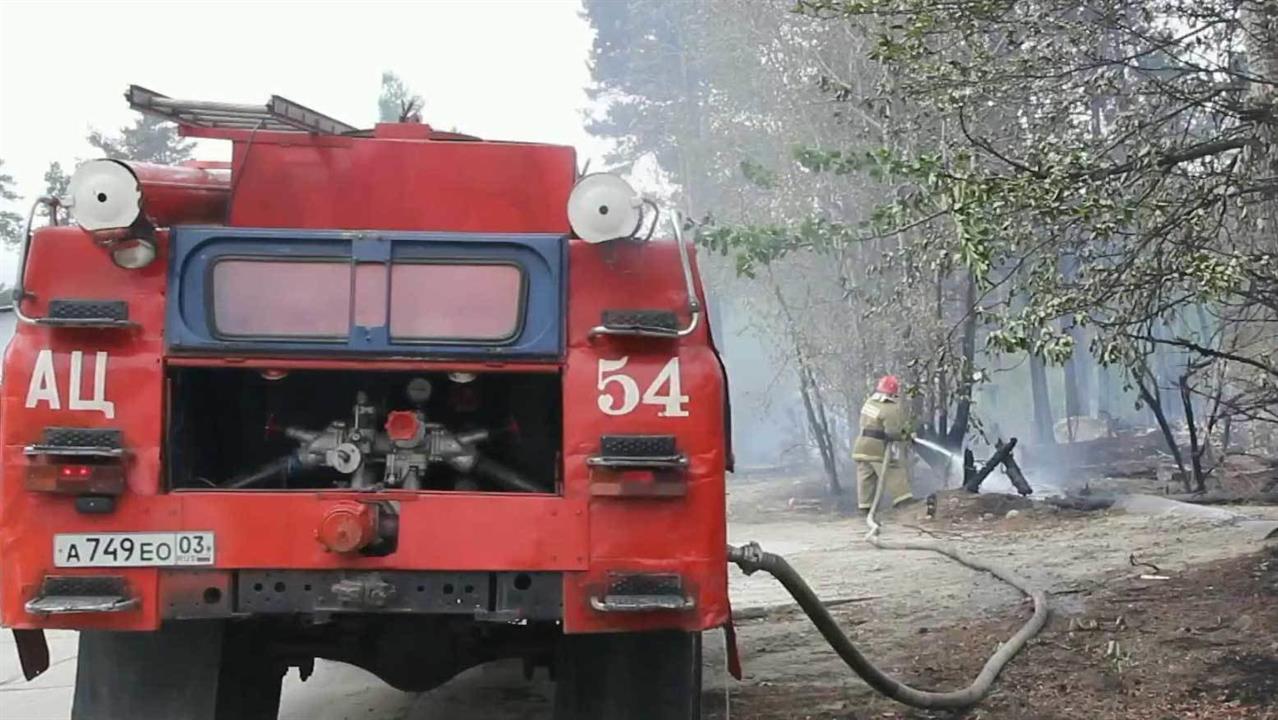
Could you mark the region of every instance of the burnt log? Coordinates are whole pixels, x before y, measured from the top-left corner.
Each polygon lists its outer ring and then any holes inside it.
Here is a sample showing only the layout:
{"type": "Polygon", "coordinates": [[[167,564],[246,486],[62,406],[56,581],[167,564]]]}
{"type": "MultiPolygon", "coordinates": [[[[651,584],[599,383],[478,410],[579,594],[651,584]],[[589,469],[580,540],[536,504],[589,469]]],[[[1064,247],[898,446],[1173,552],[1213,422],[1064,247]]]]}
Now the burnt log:
{"type": "Polygon", "coordinates": [[[1278,505],[1278,493],[1268,492],[1253,494],[1213,493],[1204,493],[1172,494],[1166,495],[1170,499],[1191,504],[1208,505],[1278,505]]]}
{"type": "MultiPolygon", "coordinates": [[[[1029,484],[1013,455],[1009,451],[1006,455],[1002,463],[1006,473],[1014,487],[1021,496],[1027,496],[1033,493],[1033,489],[1029,484]]],[[[995,446],[1001,449],[1002,444],[999,440],[995,446]]]]}
{"type": "Polygon", "coordinates": [[[1017,443],[1017,438],[1011,438],[1005,445],[1000,441],[996,443],[996,450],[993,456],[978,470],[971,469],[975,464],[969,465],[970,453],[965,453],[965,474],[963,488],[972,493],[978,493],[981,485],[986,478],[996,467],[1004,462],[1011,454],[1017,443]]]}
{"type": "Polygon", "coordinates": [[[1044,499],[1046,503],[1055,507],[1068,510],[1093,511],[1108,509],[1114,505],[1116,498],[1109,496],[1065,496],[1063,497],[1049,497],[1044,499]]]}

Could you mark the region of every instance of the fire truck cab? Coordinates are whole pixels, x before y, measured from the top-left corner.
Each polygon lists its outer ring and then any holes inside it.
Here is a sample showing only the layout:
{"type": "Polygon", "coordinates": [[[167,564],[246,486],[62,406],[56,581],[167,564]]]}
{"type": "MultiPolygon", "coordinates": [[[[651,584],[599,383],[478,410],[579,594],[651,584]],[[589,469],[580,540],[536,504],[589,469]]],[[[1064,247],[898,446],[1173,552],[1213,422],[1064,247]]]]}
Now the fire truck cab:
{"type": "Polygon", "coordinates": [[[247,720],[277,716],[282,678],[293,667],[306,679],[318,657],[358,665],[404,691],[432,689],[466,668],[497,659],[522,658],[529,672],[548,667],[556,681],[555,718],[698,718],[701,632],[728,624],[724,475],[729,460],[725,376],[711,339],[693,252],[679,228],[612,175],[579,175],[571,147],[480,140],[414,123],[389,123],[363,131],[276,96],[263,106],[176,100],[134,85],[125,95],[134,109],[171,118],[186,136],[231,141],[231,162],[159,166],[116,159],[92,160],[76,169],[69,198],[45,198],[55,222],[28,232],[14,303],[20,324],[4,355],[0,434],[0,624],[13,629],[28,678],[48,666],[44,629],[80,630],[75,720],[247,720]]]}

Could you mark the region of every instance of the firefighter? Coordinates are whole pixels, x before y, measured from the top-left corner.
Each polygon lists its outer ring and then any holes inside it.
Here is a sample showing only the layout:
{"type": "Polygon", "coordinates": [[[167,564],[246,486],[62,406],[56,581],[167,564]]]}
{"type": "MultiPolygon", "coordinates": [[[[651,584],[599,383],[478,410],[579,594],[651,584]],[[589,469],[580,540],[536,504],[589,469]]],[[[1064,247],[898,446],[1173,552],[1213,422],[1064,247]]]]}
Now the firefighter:
{"type": "Polygon", "coordinates": [[[875,391],[866,401],[861,410],[860,419],[860,433],[854,444],[853,456],[857,469],[859,509],[868,511],[873,503],[876,487],[880,474],[884,475],[883,502],[895,506],[912,499],[909,478],[908,433],[904,410],[899,395],[899,381],[895,376],[887,375],[879,380],[875,391]],[[884,458],[888,458],[885,471],[884,458]]]}

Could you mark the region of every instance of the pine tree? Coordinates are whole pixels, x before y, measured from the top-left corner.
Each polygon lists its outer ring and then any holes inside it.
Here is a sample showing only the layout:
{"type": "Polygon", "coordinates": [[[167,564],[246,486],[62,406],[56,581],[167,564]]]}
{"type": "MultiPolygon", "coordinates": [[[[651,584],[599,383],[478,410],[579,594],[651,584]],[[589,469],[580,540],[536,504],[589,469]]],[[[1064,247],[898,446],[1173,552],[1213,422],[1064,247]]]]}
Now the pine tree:
{"type": "Polygon", "coordinates": [[[423,102],[421,97],[413,92],[395,72],[386,71],[382,73],[381,90],[378,101],[379,117],[379,122],[421,122],[420,114],[423,102]]]}
{"type": "MultiPolygon", "coordinates": [[[[23,217],[18,213],[6,210],[0,210],[0,241],[5,245],[15,245],[21,240],[23,229],[23,217]]],[[[14,181],[13,177],[3,171],[4,160],[0,160],[0,202],[8,202],[16,200],[20,197],[12,188],[14,181]]]]}
{"type": "Polygon", "coordinates": [[[144,114],[131,126],[120,129],[118,136],[108,136],[97,130],[92,131],[87,139],[89,143],[103,152],[107,157],[163,164],[176,164],[190,159],[194,148],[194,143],[178,137],[176,126],[164,119],[144,114]]]}
{"type": "Polygon", "coordinates": [[[46,184],[45,195],[57,198],[65,197],[68,193],[70,177],[63,169],[59,162],[53,161],[49,166],[44,175],[44,179],[46,184]]]}
{"type": "MultiPolygon", "coordinates": [[[[715,167],[717,150],[709,124],[712,108],[707,62],[715,55],[700,30],[708,27],[715,7],[707,0],[668,2],[664,0],[635,0],[623,4],[607,0],[585,0],[583,14],[597,33],[589,56],[594,84],[586,92],[604,110],[587,120],[587,132],[615,140],[615,150],[606,160],[618,169],[648,154],[680,185],[680,206],[697,218],[717,204],[722,188],[722,170],[715,167]]],[[[730,165],[736,166],[740,158],[734,156],[730,165]]]]}
{"type": "MultiPolygon", "coordinates": [[[[69,193],[70,176],[63,169],[59,162],[53,161],[49,166],[44,175],[44,180],[46,184],[44,194],[49,197],[56,198],[65,198],[69,193]]],[[[46,217],[50,214],[48,207],[41,209],[41,214],[46,217]]]]}

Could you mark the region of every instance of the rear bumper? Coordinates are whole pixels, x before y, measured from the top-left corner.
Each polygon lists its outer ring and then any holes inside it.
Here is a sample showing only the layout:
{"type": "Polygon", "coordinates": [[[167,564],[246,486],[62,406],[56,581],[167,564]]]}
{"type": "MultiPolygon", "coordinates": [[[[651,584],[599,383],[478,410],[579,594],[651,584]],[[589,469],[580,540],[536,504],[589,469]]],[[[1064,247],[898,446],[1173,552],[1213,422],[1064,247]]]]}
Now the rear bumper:
{"type": "Polygon", "coordinates": [[[458,615],[491,622],[562,620],[562,574],[553,572],[528,572],[309,570],[162,570],[159,577],[159,610],[166,621],[257,615],[374,613],[403,615],[408,614],[458,615]]]}
{"type": "MultiPolygon", "coordinates": [[[[692,534],[698,543],[652,542],[649,551],[627,557],[591,543],[591,499],[543,495],[390,492],[373,495],[347,492],[185,492],[148,496],[123,494],[115,511],[102,516],[76,513],[72,498],[16,491],[8,482],[0,527],[0,624],[17,628],[155,629],[167,618],[182,619],[181,594],[193,573],[206,572],[221,585],[219,612],[242,614],[324,611],[320,606],[254,606],[240,581],[283,571],[300,580],[307,572],[332,587],[334,577],[444,578],[449,573],[477,573],[499,590],[518,573],[535,573],[561,583],[562,617],[568,632],[658,628],[706,629],[727,621],[726,566],[714,532],[692,534]],[[53,549],[55,534],[167,531],[212,531],[216,545],[213,565],[185,568],[55,568],[53,549]],[[397,504],[399,523],[397,549],[386,557],[329,553],[315,536],[323,514],[338,502],[372,498],[397,504]],[[26,608],[50,577],[122,577],[136,603],[116,612],[33,614],[26,608]],[[606,595],[618,576],[632,573],[677,575],[690,601],[685,609],[619,614],[592,608],[592,600],[606,595]]],[[[660,510],[664,502],[631,502],[636,531],[645,530],[645,515],[660,510]]],[[[397,612],[436,612],[428,605],[406,605],[397,612]]],[[[511,608],[491,601],[475,615],[511,608]]]]}

